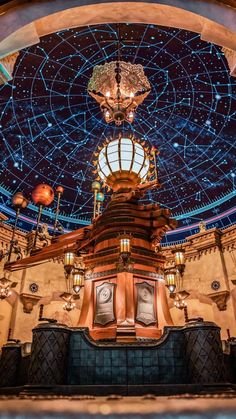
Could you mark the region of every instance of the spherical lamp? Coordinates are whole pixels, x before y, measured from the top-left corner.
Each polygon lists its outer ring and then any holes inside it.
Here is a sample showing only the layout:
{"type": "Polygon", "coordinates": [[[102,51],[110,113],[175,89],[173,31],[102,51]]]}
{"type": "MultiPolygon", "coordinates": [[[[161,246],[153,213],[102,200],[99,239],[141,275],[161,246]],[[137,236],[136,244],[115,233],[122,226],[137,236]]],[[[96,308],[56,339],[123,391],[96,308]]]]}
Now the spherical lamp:
{"type": "Polygon", "coordinates": [[[103,182],[113,189],[114,193],[122,189],[133,188],[139,184],[145,182],[149,174],[150,164],[149,157],[143,146],[133,138],[120,137],[111,141],[102,148],[98,156],[97,168],[99,176],[103,182]]]}

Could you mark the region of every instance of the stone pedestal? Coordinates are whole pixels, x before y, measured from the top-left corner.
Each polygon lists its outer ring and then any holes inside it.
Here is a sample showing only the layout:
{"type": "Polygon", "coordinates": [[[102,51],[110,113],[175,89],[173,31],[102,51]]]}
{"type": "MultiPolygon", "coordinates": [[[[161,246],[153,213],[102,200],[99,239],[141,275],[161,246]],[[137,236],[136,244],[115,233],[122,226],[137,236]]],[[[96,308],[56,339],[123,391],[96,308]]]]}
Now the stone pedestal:
{"type": "Polygon", "coordinates": [[[0,387],[13,387],[18,385],[18,375],[20,367],[21,359],[21,344],[13,342],[9,342],[2,347],[2,353],[0,361],[0,387]]]}
{"type": "Polygon", "coordinates": [[[195,321],[197,322],[190,322],[185,326],[184,330],[186,342],[186,358],[188,374],[188,383],[217,383],[225,381],[225,372],[222,346],[220,336],[220,328],[211,322],[195,321]]]}
{"type": "Polygon", "coordinates": [[[69,345],[70,330],[66,326],[59,324],[49,324],[40,324],[35,328],[33,330],[33,339],[31,360],[29,370],[29,384],[35,384],[58,385],[66,383],[67,361],[67,353],[69,345]]]}

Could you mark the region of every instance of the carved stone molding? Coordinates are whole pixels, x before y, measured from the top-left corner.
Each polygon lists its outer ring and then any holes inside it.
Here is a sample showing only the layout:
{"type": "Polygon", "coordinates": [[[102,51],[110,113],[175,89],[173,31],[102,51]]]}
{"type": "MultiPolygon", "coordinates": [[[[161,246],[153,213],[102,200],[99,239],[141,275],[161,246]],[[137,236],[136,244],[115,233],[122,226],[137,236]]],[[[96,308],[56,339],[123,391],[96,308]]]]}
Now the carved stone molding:
{"type": "Polygon", "coordinates": [[[0,85],[4,84],[12,80],[13,70],[14,72],[14,66],[17,58],[19,54],[19,52],[16,52],[12,54],[0,59],[0,85]]]}
{"type": "Polygon", "coordinates": [[[20,296],[21,301],[23,305],[23,309],[24,313],[30,314],[33,309],[34,305],[36,305],[38,302],[42,297],[37,295],[28,294],[24,293],[23,292],[20,296]]]}
{"type": "Polygon", "coordinates": [[[230,71],[230,75],[234,77],[236,77],[236,51],[230,49],[225,47],[223,47],[222,50],[228,63],[228,64],[230,71]]]}
{"type": "Polygon", "coordinates": [[[227,302],[229,298],[230,292],[226,290],[224,291],[218,292],[210,294],[208,294],[208,296],[215,304],[216,302],[217,308],[218,306],[219,311],[225,311],[227,308],[227,302]]]}

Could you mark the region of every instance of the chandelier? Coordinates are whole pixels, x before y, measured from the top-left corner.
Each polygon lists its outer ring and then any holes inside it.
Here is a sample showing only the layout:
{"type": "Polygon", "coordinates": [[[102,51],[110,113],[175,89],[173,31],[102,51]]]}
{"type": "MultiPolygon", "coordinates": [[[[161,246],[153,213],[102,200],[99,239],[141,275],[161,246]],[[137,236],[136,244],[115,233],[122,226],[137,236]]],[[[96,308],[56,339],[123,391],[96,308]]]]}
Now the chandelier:
{"type": "Polygon", "coordinates": [[[132,123],[134,120],[136,109],[144,100],[150,92],[150,84],[146,76],[145,77],[143,66],[139,64],[132,64],[128,62],[120,61],[118,57],[118,60],[107,63],[103,65],[98,65],[94,67],[92,76],[88,85],[88,92],[99,104],[105,120],[108,123],[114,121],[116,125],[120,125],[125,121],[132,123]]]}

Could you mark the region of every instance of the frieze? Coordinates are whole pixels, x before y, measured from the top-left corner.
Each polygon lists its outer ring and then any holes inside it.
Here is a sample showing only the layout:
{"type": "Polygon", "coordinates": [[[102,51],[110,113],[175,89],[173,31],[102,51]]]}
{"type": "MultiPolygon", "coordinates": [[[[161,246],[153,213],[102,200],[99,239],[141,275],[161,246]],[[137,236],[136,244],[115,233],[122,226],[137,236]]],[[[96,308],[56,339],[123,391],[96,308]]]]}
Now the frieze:
{"type": "MultiPolygon", "coordinates": [[[[104,277],[117,275],[117,269],[112,269],[104,271],[93,273],[94,272],[86,273],[85,276],[85,280],[98,279],[104,277]]],[[[164,280],[163,275],[161,275],[158,273],[152,272],[148,272],[143,270],[135,269],[135,267],[132,271],[132,273],[137,275],[142,276],[156,280],[162,281],[164,280]]],[[[126,270],[124,267],[123,272],[126,272],[126,270]]]]}

